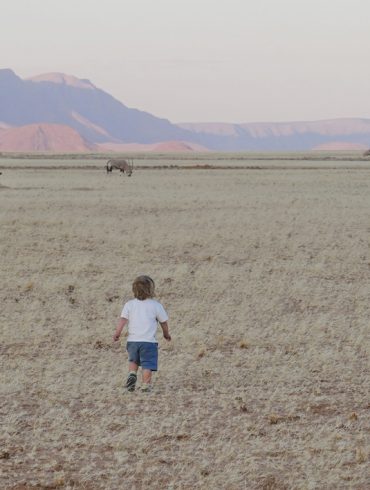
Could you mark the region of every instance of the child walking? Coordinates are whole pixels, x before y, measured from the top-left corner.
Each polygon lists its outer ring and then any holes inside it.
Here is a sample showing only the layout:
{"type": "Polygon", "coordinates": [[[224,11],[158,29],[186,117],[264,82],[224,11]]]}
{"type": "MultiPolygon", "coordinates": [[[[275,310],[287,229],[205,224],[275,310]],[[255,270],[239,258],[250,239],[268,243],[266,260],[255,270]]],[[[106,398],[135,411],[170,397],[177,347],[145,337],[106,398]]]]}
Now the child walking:
{"type": "Polygon", "coordinates": [[[128,331],[127,348],[129,360],[129,371],[126,386],[127,391],[134,392],[136,384],[138,367],[142,366],[142,381],[141,392],[147,392],[151,391],[152,371],[157,371],[158,365],[158,343],[156,339],[156,333],[159,321],[164,337],[167,341],[171,340],[168,324],[168,316],[164,308],[161,303],[153,299],[155,286],[154,281],[148,276],[143,275],[136,278],[133,283],[132,287],[133,293],[135,298],[130,300],[124,304],[120,318],[113,337],[113,341],[118,341],[124,327],[128,322],[128,331]]]}

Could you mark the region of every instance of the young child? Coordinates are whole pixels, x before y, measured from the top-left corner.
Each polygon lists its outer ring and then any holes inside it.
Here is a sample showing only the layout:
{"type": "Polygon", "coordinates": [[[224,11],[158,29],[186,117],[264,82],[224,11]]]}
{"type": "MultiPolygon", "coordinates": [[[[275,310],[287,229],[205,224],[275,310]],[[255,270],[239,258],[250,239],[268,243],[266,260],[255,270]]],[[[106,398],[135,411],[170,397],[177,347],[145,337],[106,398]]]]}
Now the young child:
{"type": "Polygon", "coordinates": [[[167,322],[168,316],[161,303],[153,299],[155,286],[154,281],[148,276],[143,275],[136,278],[133,283],[132,288],[135,298],[127,302],[124,306],[115,332],[113,338],[114,341],[118,341],[125,325],[128,323],[128,331],[127,348],[129,359],[129,372],[126,384],[126,389],[131,392],[135,390],[138,367],[142,366],[142,382],[141,391],[146,392],[151,391],[152,371],[157,371],[158,359],[158,344],[155,336],[159,322],[162,329],[164,338],[169,342],[171,339],[167,322]]]}

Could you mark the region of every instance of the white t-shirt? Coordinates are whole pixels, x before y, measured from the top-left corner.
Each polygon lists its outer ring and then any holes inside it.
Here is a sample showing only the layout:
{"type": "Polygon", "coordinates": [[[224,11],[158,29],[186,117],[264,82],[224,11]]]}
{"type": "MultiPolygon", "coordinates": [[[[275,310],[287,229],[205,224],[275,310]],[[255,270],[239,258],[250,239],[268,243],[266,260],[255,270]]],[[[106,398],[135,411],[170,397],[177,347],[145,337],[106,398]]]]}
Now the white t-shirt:
{"type": "Polygon", "coordinates": [[[127,302],[124,306],[120,317],[126,318],[128,321],[128,341],[143,342],[149,342],[156,343],[157,341],[155,337],[158,325],[158,321],[162,323],[168,320],[168,316],[162,305],[157,301],[150,298],[143,300],[139,300],[135,298],[127,302]]]}

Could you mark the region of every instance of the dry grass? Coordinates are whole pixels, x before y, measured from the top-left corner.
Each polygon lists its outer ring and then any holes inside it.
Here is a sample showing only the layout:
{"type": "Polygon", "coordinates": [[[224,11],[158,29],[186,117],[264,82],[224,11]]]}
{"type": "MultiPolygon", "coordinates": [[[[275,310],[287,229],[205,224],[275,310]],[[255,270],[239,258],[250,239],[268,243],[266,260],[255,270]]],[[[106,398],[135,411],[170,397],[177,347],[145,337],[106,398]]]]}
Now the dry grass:
{"type": "Polygon", "coordinates": [[[28,169],[3,170],[0,198],[1,228],[1,406],[0,487],[8,489],[165,489],[369,489],[369,382],[370,254],[370,173],[367,169],[230,171],[138,170],[131,179],[92,170],[28,169]],[[130,297],[131,280],[141,272],[156,278],[158,296],[169,312],[173,342],[167,345],[160,338],[160,370],[155,379],[155,391],[151,395],[122,393],[126,372],[126,355],[122,347],[110,341],[123,301],[130,297]]]}

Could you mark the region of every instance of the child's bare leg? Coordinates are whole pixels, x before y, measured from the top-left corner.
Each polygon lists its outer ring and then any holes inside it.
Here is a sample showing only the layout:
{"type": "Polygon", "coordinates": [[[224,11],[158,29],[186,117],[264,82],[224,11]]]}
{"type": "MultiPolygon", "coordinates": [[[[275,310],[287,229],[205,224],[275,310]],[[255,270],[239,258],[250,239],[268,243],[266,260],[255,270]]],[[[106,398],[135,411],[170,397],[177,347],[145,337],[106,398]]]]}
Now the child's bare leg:
{"type": "Polygon", "coordinates": [[[128,367],[129,372],[137,372],[138,370],[138,365],[135,363],[131,361],[129,363],[129,369],[128,367]]]}
{"type": "Polygon", "coordinates": [[[146,384],[146,385],[151,383],[152,375],[152,371],[149,369],[143,369],[142,373],[143,383],[146,384]]]}

